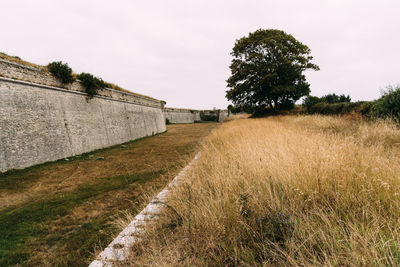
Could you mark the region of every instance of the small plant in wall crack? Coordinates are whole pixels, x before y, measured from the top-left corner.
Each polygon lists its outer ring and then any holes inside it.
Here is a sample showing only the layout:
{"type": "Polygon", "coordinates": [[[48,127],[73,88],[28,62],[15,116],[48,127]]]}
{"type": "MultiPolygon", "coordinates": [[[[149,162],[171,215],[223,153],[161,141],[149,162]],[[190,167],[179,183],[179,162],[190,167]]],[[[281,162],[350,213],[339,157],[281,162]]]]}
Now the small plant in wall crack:
{"type": "Polygon", "coordinates": [[[109,86],[108,83],[104,82],[101,78],[96,77],[88,73],[82,73],[77,76],[77,77],[82,83],[84,86],[86,91],[89,95],[91,97],[98,94],[98,91],[103,89],[109,86]]]}

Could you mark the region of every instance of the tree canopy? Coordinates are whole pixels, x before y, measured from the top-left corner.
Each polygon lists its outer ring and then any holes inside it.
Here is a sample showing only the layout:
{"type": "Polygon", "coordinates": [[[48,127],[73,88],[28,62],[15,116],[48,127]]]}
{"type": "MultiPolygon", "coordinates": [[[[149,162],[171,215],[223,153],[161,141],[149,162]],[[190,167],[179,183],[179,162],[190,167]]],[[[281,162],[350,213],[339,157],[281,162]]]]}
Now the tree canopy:
{"type": "Polygon", "coordinates": [[[308,95],[310,91],[309,86],[303,73],[307,69],[319,70],[319,67],[310,61],[314,58],[310,55],[311,50],[305,45],[298,41],[291,35],[280,30],[268,29],[260,29],[236,41],[231,54],[234,57],[230,66],[231,72],[231,76],[227,81],[227,87],[232,88],[226,92],[226,97],[236,105],[245,106],[250,106],[261,108],[268,106],[273,109],[282,109],[290,107],[303,96],[308,95]]]}

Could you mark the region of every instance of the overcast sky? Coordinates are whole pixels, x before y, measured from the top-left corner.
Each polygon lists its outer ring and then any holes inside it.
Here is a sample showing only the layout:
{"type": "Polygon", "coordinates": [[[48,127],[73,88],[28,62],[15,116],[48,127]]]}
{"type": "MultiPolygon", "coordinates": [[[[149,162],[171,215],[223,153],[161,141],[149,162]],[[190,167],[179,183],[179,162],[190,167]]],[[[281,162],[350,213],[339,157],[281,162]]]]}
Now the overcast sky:
{"type": "Polygon", "coordinates": [[[231,50],[236,40],[260,28],[283,30],[310,47],[315,62],[322,70],[315,72],[307,72],[307,79],[311,85],[311,94],[319,96],[329,93],[350,94],[353,100],[371,100],[380,96],[380,90],[391,84],[400,83],[400,0],[369,1],[365,0],[314,0],[294,1],[228,0],[183,0],[179,1],[165,0],[152,1],[120,0],[107,1],[5,0],[0,0],[0,51],[19,56],[25,60],[44,65],[52,61],[61,60],[68,63],[75,72],[88,72],[133,91],[159,99],[165,100],[170,107],[184,107],[196,109],[225,108],[229,103],[225,100],[226,80],[230,74],[231,50]]]}

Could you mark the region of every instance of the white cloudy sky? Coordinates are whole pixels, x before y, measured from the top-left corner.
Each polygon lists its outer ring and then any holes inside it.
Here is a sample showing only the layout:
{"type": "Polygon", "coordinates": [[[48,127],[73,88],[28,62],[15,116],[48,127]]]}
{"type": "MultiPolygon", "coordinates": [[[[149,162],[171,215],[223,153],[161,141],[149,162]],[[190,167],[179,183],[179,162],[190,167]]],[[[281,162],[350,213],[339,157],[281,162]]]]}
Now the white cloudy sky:
{"type": "Polygon", "coordinates": [[[147,1],[127,0],[101,1],[71,0],[67,1],[53,0],[0,0],[0,51],[43,65],[56,60],[67,62],[75,72],[90,72],[129,90],[167,101],[167,106],[203,109],[212,107],[223,108],[230,104],[225,100],[226,80],[229,76],[230,52],[236,39],[260,28],[272,28],[284,30],[311,48],[315,63],[321,67],[320,71],[307,73],[313,95],[320,96],[327,93],[350,94],[353,100],[371,100],[380,96],[379,90],[390,84],[400,83],[400,1],[396,0],[306,0],[302,1],[242,0],[167,0],[147,1]]]}

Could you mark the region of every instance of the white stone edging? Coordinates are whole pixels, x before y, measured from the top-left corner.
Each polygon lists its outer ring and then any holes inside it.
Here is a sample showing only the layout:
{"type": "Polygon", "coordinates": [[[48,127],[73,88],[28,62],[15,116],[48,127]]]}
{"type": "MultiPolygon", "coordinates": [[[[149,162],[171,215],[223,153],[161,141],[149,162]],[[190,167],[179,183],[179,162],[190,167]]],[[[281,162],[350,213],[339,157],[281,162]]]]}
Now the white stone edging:
{"type": "Polygon", "coordinates": [[[190,166],[194,164],[194,162],[198,160],[200,156],[200,151],[189,164],[165,187],[140,213],[136,215],[132,222],[110,243],[108,247],[103,250],[89,266],[90,267],[109,267],[121,261],[127,260],[131,252],[131,249],[135,242],[140,241],[140,235],[143,234],[145,225],[158,219],[164,207],[163,206],[172,189],[178,185],[181,178],[190,166]]]}

